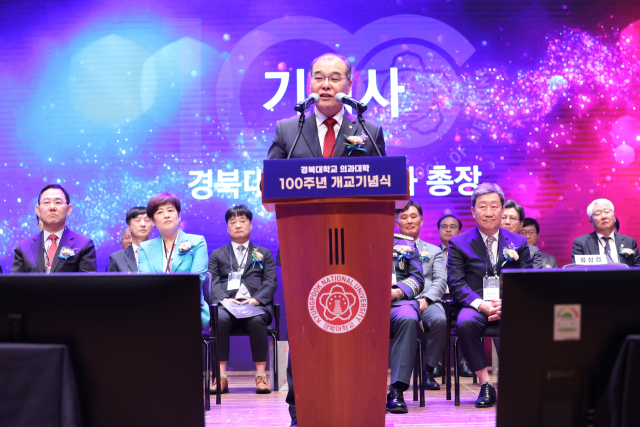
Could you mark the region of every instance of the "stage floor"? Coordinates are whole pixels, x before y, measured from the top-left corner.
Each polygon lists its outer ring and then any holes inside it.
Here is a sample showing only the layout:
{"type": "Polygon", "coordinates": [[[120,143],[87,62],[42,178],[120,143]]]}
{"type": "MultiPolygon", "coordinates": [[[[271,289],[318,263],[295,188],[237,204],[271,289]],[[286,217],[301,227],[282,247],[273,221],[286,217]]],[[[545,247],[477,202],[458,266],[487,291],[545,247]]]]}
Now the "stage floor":
{"type": "MultiPolygon", "coordinates": [[[[212,409],[204,413],[206,427],[231,426],[253,427],[290,426],[288,406],[285,402],[286,392],[273,392],[267,395],[255,395],[255,378],[253,372],[239,372],[229,372],[229,383],[230,393],[222,395],[222,405],[215,405],[215,395],[212,395],[212,409]]],[[[403,427],[428,425],[441,426],[470,426],[483,427],[496,426],[496,407],[485,409],[475,409],[474,404],[479,392],[479,385],[473,384],[471,378],[461,378],[461,406],[455,407],[452,400],[447,402],[445,387],[438,391],[425,391],[425,408],[419,408],[419,402],[412,401],[412,387],[403,394],[409,409],[409,414],[393,415],[387,413],[385,427],[403,426],[403,427]]],[[[492,380],[497,386],[497,375],[492,375],[492,380]]]]}

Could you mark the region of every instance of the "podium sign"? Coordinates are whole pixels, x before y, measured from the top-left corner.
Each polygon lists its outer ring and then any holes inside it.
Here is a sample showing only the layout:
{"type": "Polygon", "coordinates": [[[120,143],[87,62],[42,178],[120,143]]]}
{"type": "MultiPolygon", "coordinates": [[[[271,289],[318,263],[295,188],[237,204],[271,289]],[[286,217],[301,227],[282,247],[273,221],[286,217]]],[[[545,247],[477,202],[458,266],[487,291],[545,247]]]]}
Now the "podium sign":
{"type": "Polygon", "coordinates": [[[264,162],[263,191],[263,204],[276,211],[283,281],[298,423],[301,427],[384,426],[389,344],[393,234],[396,202],[403,206],[409,198],[407,182],[406,161],[405,157],[268,160],[264,162]],[[378,185],[369,185],[374,180],[376,175],[378,185]]]}

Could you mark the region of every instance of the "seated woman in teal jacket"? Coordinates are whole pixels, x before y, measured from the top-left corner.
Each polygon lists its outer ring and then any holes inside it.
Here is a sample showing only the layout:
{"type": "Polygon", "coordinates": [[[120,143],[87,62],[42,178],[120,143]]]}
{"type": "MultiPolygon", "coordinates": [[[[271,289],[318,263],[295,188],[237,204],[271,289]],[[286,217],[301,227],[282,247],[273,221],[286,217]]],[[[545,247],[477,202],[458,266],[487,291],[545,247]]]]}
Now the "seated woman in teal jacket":
{"type": "MultiPolygon", "coordinates": [[[[138,260],[138,268],[140,273],[161,273],[190,272],[199,274],[201,285],[204,280],[208,266],[208,255],[206,242],[203,236],[184,233],[179,227],[181,218],[180,212],[181,204],[176,195],[171,193],[160,193],[149,201],[146,209],[147,215],[152,221],[161,236],[144,242],[140,246],[138,260]]],[[[208,305],[204,300],[201,287],[200,298],[202,330],[209,331],[210,314],[208,305]]]]}

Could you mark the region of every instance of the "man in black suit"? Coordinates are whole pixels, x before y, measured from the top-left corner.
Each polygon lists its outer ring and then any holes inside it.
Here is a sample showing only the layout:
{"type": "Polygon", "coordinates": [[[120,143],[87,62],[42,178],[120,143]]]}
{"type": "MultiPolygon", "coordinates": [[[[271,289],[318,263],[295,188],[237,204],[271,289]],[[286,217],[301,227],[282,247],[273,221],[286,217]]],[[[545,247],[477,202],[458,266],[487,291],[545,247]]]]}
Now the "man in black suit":
{"type": "Polygon", "coordinates": [[[594,232],[576,238],[573,243],[572,254],[572,262],[575,262],[575,257],[579,255],[601,255],[606,258],[608,263],[624,263],[631,267],[640,266],[640,257],[635,239],[615,232],[615,225],[616,219],[612,202],[606,199],[596,199],[587,207],[587,214],[594,229],[594,232]]]}
{"type": "Polygon", "coordinates": [[[458,314],[456,328],[463,352],[471,369],[475,372],[481,385],[481,390],[475,405],[479,407],[492,407],[496,400],[496,392],[487,369],[487,360],[480,336],[486,327],[498,323],[501,315],[501,298],[490,298],[491,286],[499,281],[498,277],[502,268],[532,268],[532,262],[525,237],[500,228],[504,205],[504,194],[498,185],[490,183],[482,183],[473,191],[471,211],[477,226],[472,229],[449,239],[448,282],[452,296],[462,307],[458,314]]]}
{"type": "Polygon", "coordinates": [[[20,241],[14,251],[14,258],[10,273],[56,273],[97,272],[96,255],[93,241],[72,231],[66,227],[66,221],[72,210],[69,195],[65,188],[57,184],[51,184],[44,187],[39,194],[38,203],[35,208],[37,214],[43,222],[43,230],[32,237],[20,241]]]}
{"type": "MultiPolygon", "coordinates": [[[[523,207],[513,200],[506,200],[504,207],[501,222],[501,227],[514,233],[519,234],[523,226],[525,217],[525,212],[523,207]]],[[[533,262],[533,268],[538,269],[544,268],[543,259],[541,254],[538,248],[528,243],[530,255],[533,262]]]]}
{"type": "MultiPolygon", "coordinates": [[[[382,128],[371,122],[366,123],[367,129],[374,140],[370,142],[355,117],[345,111],[343,104],[334,98],[339,93],[349,94],[352,86],[352,66],[347,58],[333,53],[328,53],[315,58],[312,62],[310,68],[309,92],[317,93],[320,97],[312,112],[307,113],[300,139],[292,153],[290,158],[305,158],[371,156],[378,154],[373,144],[375,142],[382,156],[386,156],[385,143],[382,128]],[[351,150],[345,145],[347,141],[345,137],[356,136],[361,138],[363,143],[360,149],[351,150]]],[[[268,159],[286,159],[293,145],[298,129],[298,116],[284,121],[278,122],[272,144],[268,152],[268,159]]],[[[292,420],[291,425],[297,425],[290,354],[286,377],[290,388],[286,399],[292,420]]]]}
{"type": "Polygon", "coordinates": [[[132,241],[131,245],[110,254],[109,265],[108,263],[107,272],[138,272],[138,256],[141,243],[148,240],[153,227],[151,220],[147,216],[145,207],[134,207],[129,210],[126,215],[127,228],[125,229],[130,234],[132,241]]]}
{"type": "MultiPolygon", "coordinates": [[[[344,57],[334,54],[326,54],[317,58],[312,62],[310,70],[310,91],[319,95],[321,99],[316,103],[314,111],[307,113],[305,122],[300,139],[292,153],[291,158],[349,157],[378,155],[373,143],[375,142],[382,156],[386,156],[383,129],[372,122],[366,122],[367,129],[374,140],[370,141],[354,115],[350,114],[343,109],[343,104],[335,99],[335,95],[342,92],[348,95],[352,85],[352,74],[350,62],[344,57]],[[365,142],[360,149],[351,150],[346,146],[347,141],[346,137],[354,136],[359,137],[365,142]]],[[[286,159],[293,144],[298,130],[298,116],[277,123],[274,137],[268,153],[268,159],[286,159]]]]}
{"type": "MultiPolygon", "coordinates": [[[[274,314],[273,298],[277,285],[275,265],[271,252],[267,249],[256,245],[249,240],[252,227],[252,213],[244,204],[230,208],[225,215],[227,230],[231,239],[229,244],[215,250],[210,257],[208,271],[212,274],[211,299],[213,304],[225,301],[235,304],[251,304],[264,312],[257,316],[239,319],[221,306],[219,310],[218,324],[221,382],[222,393],[228,392],[228,379],[226,373],[226,365],[229,358],[230,341],[229,336],[231,329],[238,324],[243,324],[249,332],[252,355],[256,366],[256,394],[272,393],[266,378],[265,370],[268,350],[267,327],[271,322],[274,314]]],[[[218,384],[213,383],[211,392],[216,392],[218,384]]]]}
{"type": "MultiPolygon", "coordinates": [[[[523,226],[520,231],[520,234],[527,238],[527,241],[531,248],[531,246],[537,247],[537,243],[539,239],[540,235],[540,228],[539,224],[536,219],[530,218],[524,218],[523,226]]],[[[544,268],[558,268],[557,262],[554,256],[540,251],[544,268]]]]}

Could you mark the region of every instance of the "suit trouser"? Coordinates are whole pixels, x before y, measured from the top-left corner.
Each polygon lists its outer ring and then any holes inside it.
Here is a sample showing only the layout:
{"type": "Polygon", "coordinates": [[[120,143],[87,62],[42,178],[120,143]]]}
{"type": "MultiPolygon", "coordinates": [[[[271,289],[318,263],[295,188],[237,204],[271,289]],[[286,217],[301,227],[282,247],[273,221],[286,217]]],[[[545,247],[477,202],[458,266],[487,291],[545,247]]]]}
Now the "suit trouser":
{"type": "Polygon", "coordinates": [[[391,309],[390,326],[391,331],[394,337],[390,358],[391,378],[391,383],[394,387],[403,391],[409,387],[412,372],[414,366],[417,348],[417,342],[419,323],[419,319],[416,301],[414,304],[392,305],[391,309]]]}
{"type": "Polygon", "coordinates": [[[448,340],[448,331],[445,310],[434,304],[430,304],[421,314],[423,326],[428,333],[427,339],[425,344],[426,352],[425,364],[433,368],[437,366],[448,340]]]}
{"type": "Polygon", "coordinates": [[[289,411],[292,421],[296,421],[297,418],[296,413],[295,398],[293,382],[291,362],[291,355],[289,351],[287,370],[288,394],[287,392],[286,401],[289,405],[289,411]]]}
{"type": "MultiPolygon", "coordinates": [[[[487,316],[469,307],[464,307],[458,314],[455,330],[458,336],[462,351],[466,359],[471,370],[476,372],[487,367],[487,360],[484,348],[481,339],[481,335],[487,326],[495,326],[499,325],[499,321],[495,321],[489,322],[487,316]]],[[[499,340],[495,347],[499,352],[499,340]]]]}
{"type": "Polygon", "coordinates": [[[267,326],[271,323],[270,314],[265,307],[259,306],[265,310],[265,313],[253,317],[238,319],[227,311],[224,307],[220,307],[218,313],[218,334],[220,361],[228,361],[230,349],[230,333],[232,328],[236,325],[243,324],[249,333],[252,356],[254,362],[266,362],[268,353],[268,341],[267,326]]]}

